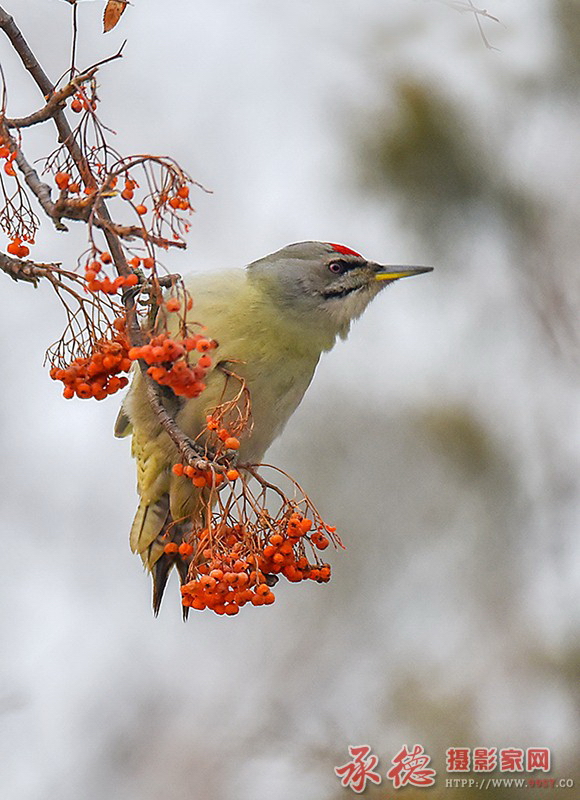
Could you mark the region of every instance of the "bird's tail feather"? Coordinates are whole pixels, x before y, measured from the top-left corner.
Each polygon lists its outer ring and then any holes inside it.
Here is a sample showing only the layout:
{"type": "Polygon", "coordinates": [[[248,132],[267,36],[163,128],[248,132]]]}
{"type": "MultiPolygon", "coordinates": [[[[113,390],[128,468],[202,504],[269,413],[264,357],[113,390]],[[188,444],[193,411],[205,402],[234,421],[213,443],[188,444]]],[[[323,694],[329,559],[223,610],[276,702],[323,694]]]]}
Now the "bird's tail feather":
{"type": "MultiPolygon", "coordinates": [[[[181,557],[164,553],[155,563],[151,571],[153,582],[153,606],[154,616],[158,615],[163,596],[165,590],[169,575],[173,567],[176,567],[180,580],[181,585],[187,582],[188,563],[181,557]]],[[[183,619],[187,619],[189,609],[183,606],[183,619]]]]}
{"type": "MultiPolygon", "coordinates": [[[[130,532],[130,545],[132,552],[143,555],[154,541],[164,530],[170,520],[169,503],[169,497],[166,493],[153,503],[148,503],[142,499],[138,507],[130,532]]],[[[149,569],[153,565],[145,563],[149,569]]]]}
{"type": "MultiPolygon", "coordinates": [[[[186,582],[190,559],[178,553],[165,553],[165,545],[171,542],[181,544],[185,531],[184,525],[173,523],[169,506],[169,495],[165,494],[155,502],[149,504],[141,499],[130,533],[130,544],[132,551],[140,555],[146,568],[151,572],[153,584],[153,610],[156,617],[158,615],[164,592],[172,568],[176,567],[182,585],[186,582]]],[[[184,620],[187,618],[188,609],[184,606],[183,611],[184,620]]]]}

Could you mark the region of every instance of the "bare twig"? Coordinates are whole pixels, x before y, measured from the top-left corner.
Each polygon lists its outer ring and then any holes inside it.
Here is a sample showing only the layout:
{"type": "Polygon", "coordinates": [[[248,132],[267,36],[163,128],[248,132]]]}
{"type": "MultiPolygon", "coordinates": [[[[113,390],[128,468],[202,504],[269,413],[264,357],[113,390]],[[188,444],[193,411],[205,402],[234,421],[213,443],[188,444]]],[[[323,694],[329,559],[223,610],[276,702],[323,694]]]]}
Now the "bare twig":
{"type": "Polygon", "coordinates": [[[485,9],[474,6],[473,0],[434,0],[462,13],[471,13],[475,18],[480,36],[485,46],[491,50],[497,50],[490,43],[484,32],[483,27],[481,22],[481,18],[485,18],[498,23],[500,22],[499,18],[495,17],[485,9]]]}
{"type": "MultiPolygon", "coordinates": [[[[95,226],[104,231],[110,231],[121,238],[129,240],[137,238],[165,248],[174,247],[180,249],[186,249],[186,243],[180,240],[173,241],[151,234],[145,227],[133,225],[126,226],[95,216],[93,222],[95,226]]],[[[65,211],[62,216],[68,216],[65,211]]]]}

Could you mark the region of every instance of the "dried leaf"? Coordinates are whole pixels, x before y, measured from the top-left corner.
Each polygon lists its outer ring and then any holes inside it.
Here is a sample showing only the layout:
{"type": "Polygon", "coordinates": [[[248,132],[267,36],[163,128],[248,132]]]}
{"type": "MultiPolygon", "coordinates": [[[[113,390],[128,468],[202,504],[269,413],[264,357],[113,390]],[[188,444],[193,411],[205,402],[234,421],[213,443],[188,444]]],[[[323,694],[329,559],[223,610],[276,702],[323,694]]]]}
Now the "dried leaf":
{"type": "Polygon", "coordinates": [[[105,33],[113,29],[117,24],[127,5],[126,0],[108,0],[104,13],[103,20],[103,27],[105,33]]]}

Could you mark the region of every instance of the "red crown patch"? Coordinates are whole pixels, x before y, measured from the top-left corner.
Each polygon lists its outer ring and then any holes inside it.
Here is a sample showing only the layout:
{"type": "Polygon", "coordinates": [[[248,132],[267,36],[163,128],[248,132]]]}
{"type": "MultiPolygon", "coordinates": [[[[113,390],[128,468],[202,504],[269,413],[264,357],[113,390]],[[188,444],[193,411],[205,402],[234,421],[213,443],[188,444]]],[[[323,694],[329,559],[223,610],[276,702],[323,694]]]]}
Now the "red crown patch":
{"type": "Polygon", "coordinates": [[[362,258],[361,254],[343,245],[334,243],[328,243],[336,252],[347,255],[351,255],[362,258]]]}

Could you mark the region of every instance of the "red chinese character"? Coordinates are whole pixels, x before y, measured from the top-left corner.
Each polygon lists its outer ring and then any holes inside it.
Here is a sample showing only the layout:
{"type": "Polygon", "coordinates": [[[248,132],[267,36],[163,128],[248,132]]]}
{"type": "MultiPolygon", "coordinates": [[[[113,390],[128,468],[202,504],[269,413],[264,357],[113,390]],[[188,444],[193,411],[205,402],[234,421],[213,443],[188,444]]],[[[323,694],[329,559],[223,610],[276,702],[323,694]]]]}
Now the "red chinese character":
{"type": "Polygon", "coordinates": [[[523,750],[516,748],[506,748],[500,750],[500,771],[504,772],[518,772],[523,771],[523,760],[524,754],[523,750]]]}
{"type": "Polygon", "coordinates": [[[497,767],[497,748],[482,748],[474,748],[473,753],[473,770],[479,772],[491,772],[497,767]]]}
{"type": "Polygon", "coordinates": [[[341,786],[350,788],[357,793],[361,793],[365,790],[367,779],[379,785],[382,779],[380,774],[373,772],[379,760],[375,754],[370,755],[371,748],[367,745],[362,745],[358,746],[348,746],[349,754],[352,756],[352,760],[341,766],[334,769],[335,774],[341,779],[341,786]]]}
{"type": "Polygon", "coordinates": [[[527,771],[531,771],[538,770],[546,772],[550,771],[550,750],[547,748],[528,748],[526,751],[526,767],[527,771]]]}
{"type": "Polygon", "coordinates": [[[405,744],[390,762],[394,765],[387,774],[387,777],[393,781],[394,788],[399,788],[407,784],[422,787],[434,785],[435,779],[436,771],[430,768],[426,768],[431,759],[424,751],[423,745],[415,745],[411,753],[405,744]]]}
{"type": "Polygon", "coordinates": [[[470,748],[448,748],[446,752],[446,768],[448,772],[465,772],[469,771],[470,763],[470,748]]]}

